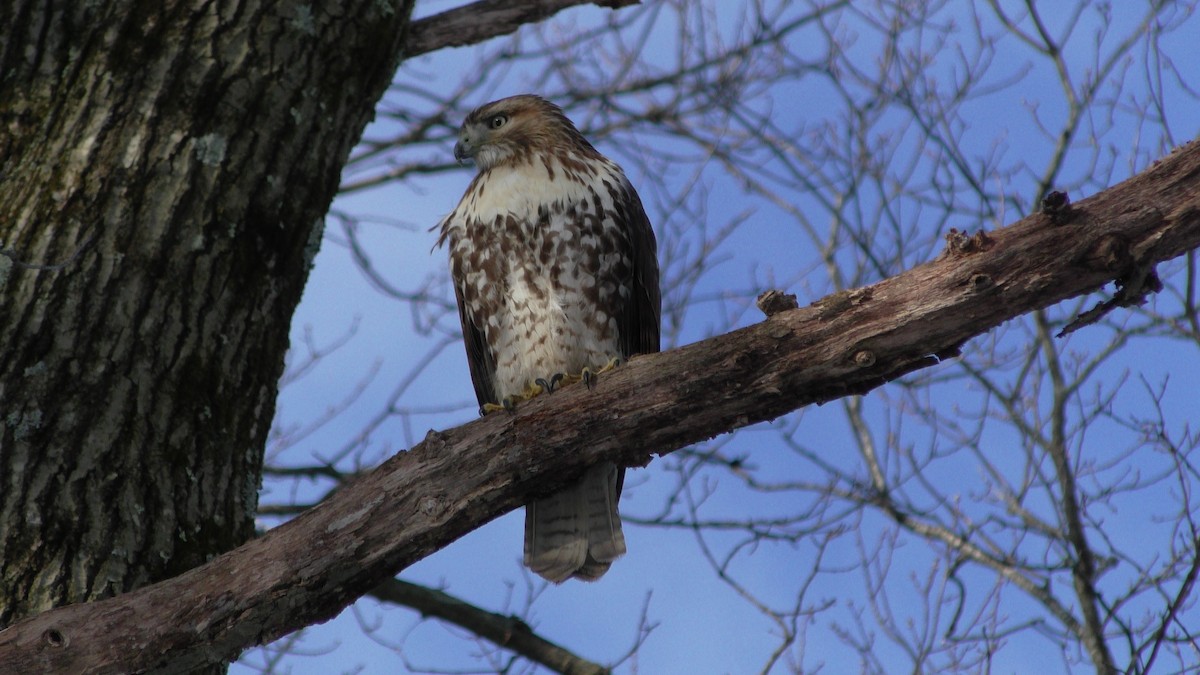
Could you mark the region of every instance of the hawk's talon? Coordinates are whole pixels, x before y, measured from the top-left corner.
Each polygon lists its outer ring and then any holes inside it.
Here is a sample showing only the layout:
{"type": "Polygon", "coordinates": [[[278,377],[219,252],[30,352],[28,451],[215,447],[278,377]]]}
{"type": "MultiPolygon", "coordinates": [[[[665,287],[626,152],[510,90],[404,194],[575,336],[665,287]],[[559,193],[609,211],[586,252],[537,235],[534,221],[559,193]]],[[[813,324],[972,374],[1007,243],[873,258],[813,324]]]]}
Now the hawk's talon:
{"type": "Polygon", "coordinates": [[[541,388],[544,393],[553,393],[565,377],[563,373],[556,373],[547,380],[546,378],[537,378],[534,382],[535,385],[541,388]]]}
{"type": "Polygon", "coordinates": [[[518,403],[530,400],[544,393],[552,393],[562,386],[582,382],[590,389],[594,387],[599,375],[610,371],[622,363],[622,359],[618,357],[613,357],[602,367],[596,370],[586,366],[578,375],[572,374],[556,373],[547,378],[539,377],[529,384],[519,393],[504,397],[500,403],[485,403],[480,409],[481,415],[502,410],[514,413],[518,403]]]}
{"type": "Polygon", "coordinates": [[[482,405],[480,409],[481,415],[502,410],[512,413],[516,412],[517,404],[534,398],[544,393],[552,392],[562,378],[562,374],[555,374],[548,381],[544,378],[539,378],[529,384],[519,393],[503,397],[499,404],[489,402],[482,405]]]}
{"type": "Polygon", "coordinates": [[[515,413],[518,400],[528,400],[519,396],[507,396],[503,398],[499,404],[488,402],[483,404],[480,409],[481,414],[485,415],[493,412],[504,411],[511,413],[515,413]]]}
{"type": "Polygon", "coordinates": [[[572,374],[560,374],[559,382],[557,386],[574,384],[583,381],[582,375],[572,374]]]}
{"type": "Polygon", "coordinates": [[[621,365],[624,361],[619,357],[612,357],[605,365],[594,372],[589,366],[584,368],[580,376],[580,380],[584,382],[589,390],[592,389],[600,374],[608,372],[621,365]]]}

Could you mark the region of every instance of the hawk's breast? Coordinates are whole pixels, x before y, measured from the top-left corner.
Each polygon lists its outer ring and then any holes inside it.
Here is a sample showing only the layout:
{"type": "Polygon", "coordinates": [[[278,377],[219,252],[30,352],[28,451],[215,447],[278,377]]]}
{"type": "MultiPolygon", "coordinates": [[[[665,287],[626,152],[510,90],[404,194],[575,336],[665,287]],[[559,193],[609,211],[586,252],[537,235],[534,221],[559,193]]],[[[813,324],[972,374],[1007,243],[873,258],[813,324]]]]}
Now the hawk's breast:
{"type": "Polygon", "coordinates": [[[482,332],[495,364],[493,378],[496,400],[521,391],[534,380],[561,372],[578,374],[586,365],[596,369],[621,354],[616,316],[631,298],[632,268],[630,246],[617,211],[628,184],[620,170],[606,160],[562,163],[556,157],[515,167],[498,167],[480,175],[443,226],[450,240],[452,274],[462,296],[465,313],[482,332]]]}

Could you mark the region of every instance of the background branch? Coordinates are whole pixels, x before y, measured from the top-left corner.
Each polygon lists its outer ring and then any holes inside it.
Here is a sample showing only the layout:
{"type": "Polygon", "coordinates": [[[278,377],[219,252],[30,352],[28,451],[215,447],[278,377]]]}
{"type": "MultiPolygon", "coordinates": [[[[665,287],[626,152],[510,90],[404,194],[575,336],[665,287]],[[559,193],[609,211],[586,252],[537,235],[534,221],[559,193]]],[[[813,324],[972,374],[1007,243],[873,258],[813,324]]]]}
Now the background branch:
{"type": "Polygon", "coordinates": [[[447,593],[394,578],[386,580],[369,593],[372,597],[414,609],[423,615],[448,621],[472,632],[479,636],[559,673],[569,673],[573,675],[603,675],[611,672],[608,668],[582,658],[536,634],[528,623],[518,617],[485,611],[447,593]]]}
{"type": "Polygon", "coordinates": [[[499,36],[510,34],[524,25],[542,21],[565,9],[578,5],[591,4],[615,9],[639,3],[639,0],[527,0],[523,2],[507,0],[482,0],[444,12],[411,23],[407,42],[402,55],[406,58],[449,47],[460,47],[478,43],[499,36]]]}

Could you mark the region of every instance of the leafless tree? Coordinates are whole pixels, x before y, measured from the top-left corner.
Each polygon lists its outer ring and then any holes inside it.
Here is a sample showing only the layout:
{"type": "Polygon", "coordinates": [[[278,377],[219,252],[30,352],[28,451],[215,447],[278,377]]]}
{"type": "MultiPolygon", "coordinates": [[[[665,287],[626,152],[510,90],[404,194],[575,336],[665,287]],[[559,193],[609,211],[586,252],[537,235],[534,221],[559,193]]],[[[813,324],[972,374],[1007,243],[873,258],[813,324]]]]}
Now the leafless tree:
{"type": "MultiPolygon", "coordinates": [[[[381,110],[395,125],[351,160],[342,189],[350,193],[429,183],[427,176],[455,169],[444,148],[468,108],[505,91],[531,89],[552,96],[637,172],[639,187],[651,193],[667,276],[666,334],[678,342],[690,319],[720,333],[752,319],[753,298],[766,287],[800,287],[810,298],[871,283],[935,256],[949,230],[991,229],[1035,210],[1050,191],[1088,195],[1136,171],[1183,141],[1196,87],[1173,40],[1193,17],[1193,5],[1153,3],[1135,11],[1079,1],[1067,9],[1015,3],[746,3],[726,15],[714,4],[654,3],[585,27],[540,26],[481,49],[457,85],[403,70],[381,110]],[[741,287],[713,287],[728,259],[760,267],[741,287]],[[799,241],[791,264],[736,247],[799,241]],[[739,209],[708,210],[716,192],[739,192],[739,209]],[[1002,127],[974,121],[989,106],[1007,107],[1002,127]]],[[[751,453],[737,434],[677,454],[662,464],[675,488],[661,495],[662,505],[636,514],[642,526],[689,530],[718,578],[766,616],[781,640],[763,668],[806,670],[803,641],[816,613],[870,671],[909,658],[915,671],[982,670],[1008,645],[1042,641],[1069,666],[1140,672],[1170,651],[1175,669],[1197,658],[1192,628],[1177,618],[1189,603],[1195,544],[1190,529],[1194,433],[1160,411],[1164,400],[1187,400],[1190,379],[1172,386],[1160,369],[1135,366],[1143,340],[1171,335],[1183,344],[1180,360],[1196,345],[1194,262],[1190,256],[1150,307],[1107,316],[1080,334],[1054,336],[1097,301],[1085,298],[1040,312],[970,344],[962,358],[911,376],[872,399],[846,398],[836,411],[792,415],[770,425],[779,440],[751,453]],[[791,594],[750,587],[735,571],[747,558],[788,544],[819,552],[791,594]],[[1152,492],[1178,495],[1157,501],[1154,553],[1132,554],[1147,541],[1117,537],[1105,523],[1152,492]],[[812,584],[849,573],[822,567],[832,553],[859,559],[852,567],[874,593],[839,599],[811,592],[812,584]],[[815,423],[844,429],[837,449],[804,441],[815,423]],[[708,505],[717,484],[754,505],[734,512],[708,505]],[[898,606],[893,594],[921,600],[898,606]]],[[[412,308],[414,329],[429,331],[431,349],[456,352],[453,308],[438,270],[408,288],[390,282],[361,234],[380,230],[345,212],[339,237],[377,288],[412,308]]],[[[385,420],[433,413],[428,403],[399,389],[387,409],[338,456],[362,456],[385,420]]]]}
{"type": "MultiPolygon", "coordinates": [[[[355,383],[329,400],[326,414],[292,420],[286,402],[267,442],[262,525],[289,518],[371,479],[373,467],[425,434],[474,417],[467,387],[428,388],[458,355],[457,318],[437,254],[428,269],[396,269],[395,250],[429,250],[428,222],[408,216],[436,185],[461,174],[446,149],[469,108],[508,92],[536,90],[562,104],[590,137],[631,172],[660,235],[666,342],[676,346],[762,321],[754,299],[769,287],[794,291],[821,316],[869,302],[861,290],[935,258],[997,253],[985,234],[1046,207],[1051,220],[1074,208],[1042,200],[1054,191],[1079,201],[1147,168],[1196,133],[1197,85],[1186,37],[1197,24],[1194,2],[1107,3],[767,2],[652,2],[618,11],[580,9],[461,53],[418,54],[476,41],[551,12],[492,19],[484,2],[401,29],[407,9],[364,9],[399,42],[373,60],[378,36],[334,31],[338,20],[288,5],[287,26],[372,69],[281,59],[266,75],[296,92],[268,114],[185,68],[176,73],[155,32],[244,23],[188,7],[120,22],[107,13],[121,60],[97,47],[72,65],[87,76],[9,90],[0,112],[12,135],[4,142],[3,241],[5,339],[15,346],[3,370],[4,524],[0,556],[5,587],[0,624],[69,602],[97,599],[173,576],[250,537],[246,493],[257,479],[260,455],[286,328],[314,250],[311,232],[343,171],[324,244],[344,253],[421,340],[419,348],[356,361],[355,383]],[[134,59],[162,65],[142,105],[109,105],[123,114],[54,114],[72,86],[110,102],[93,84],[125,75],[132,93],[145,85],[116,66],[134,59]],[[184,141],[199,163],[183,179],[165,169],[184,141]],[[360,204],[381,193],[398,206],[384,217],[360,204]],[[212,86],[233,98],[200,112],[196,107],[212,86]],[[20,210],[36,208],[64,224],[51,232],[20,210]],[[69,551],[85,552],[56,576],[39,576],[69,551]],[[303,206],[286,205],[274,191],[299,184],[303,206]],[[219,362],[222,375],[181,388],[184,374],[206,373],[219,362]],[[137,129],[196,129],[146,142],[137,129]],[[253,120],[254,140],[232,133],[238,119],[253,120]],[[315,98],[306,82],[338,82],[315,98]],[[358,134],[378,93],[375,124],[358,134]],[[168,82],[196,93],[174,101],[168,82]],[[57,448],[31,467],[31,450],[57,448]],[[152,528],[140,520],[145,512],[165,514],[152,528]],[[61,298],[50,313],[35,298],[61,298]],[[288,123],[311,122],[299,139],[288,123]],[[48,527],[74,517],[83,527],[48,527]]],[[[811,394],[828,405],[786,415],[750,405],[745,420],[777,419],[679,451],[653,463],[624,517],[668,541],[683,538],[710,573],[704,593],[723,588],[761,618],[750,662],[764,672],[839,670],[830,653],[867,672],[1011,671],[1024,653],[1068,671],[1179,672],[1200,660],[1194,590],[1197,572],[1195,399],[1195,352],[1200,339],[1194,252],[1155,268],[1155,257],[1109,268],[1117,289],[1087,296],[1051,290],[1008,315],[1036,310],[939,357],[868,395],[866,383],[811,394]]],[[[392,578],[354,609],[366,631],[410,671],[471,667],[496,672],[649,670],[640,652],[669,630],[678,610],[639,600],[627,629],[578,645],[535,621],[551,590],[496,562],[511,591],[501,604],[460,582],[441,589],[392,578]],[[396,637],[380,606],[399,605],[446,624],[476,650],[466,664],[396,637]]],[[[311,398],[314,374],[362,342],[354,325],[294,343],[284,391],[311,398]]],[[[271,672],[332,641],[315,629],[249,654],[244,664],[271,672]]],[[[980,316],[1039,278],[1011,279],[991,269],[978,273],[980,316]]],[[[3,46],[31,39],[36,11],[13,8],[3,46]]],[[[238,32],[214,31],[226,59],[238,32]]]]}

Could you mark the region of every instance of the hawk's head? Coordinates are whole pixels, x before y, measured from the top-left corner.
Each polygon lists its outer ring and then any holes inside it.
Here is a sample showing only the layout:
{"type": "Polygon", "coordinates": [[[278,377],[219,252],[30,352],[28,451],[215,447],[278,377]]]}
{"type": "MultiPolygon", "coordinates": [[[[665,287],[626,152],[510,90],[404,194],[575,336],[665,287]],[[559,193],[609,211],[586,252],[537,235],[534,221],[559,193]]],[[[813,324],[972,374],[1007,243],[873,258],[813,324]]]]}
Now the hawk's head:
{"type": "Polygon", "coordinates": [[[536,152],[563,152],[570,150],[595,152],[558,106],[536,95],[524,94],[501,99],[479,107],[469,114],[462,125],[454,151],[457,161],[473,158],[481,172],[509,162],[529,161],[536,152]]]}

